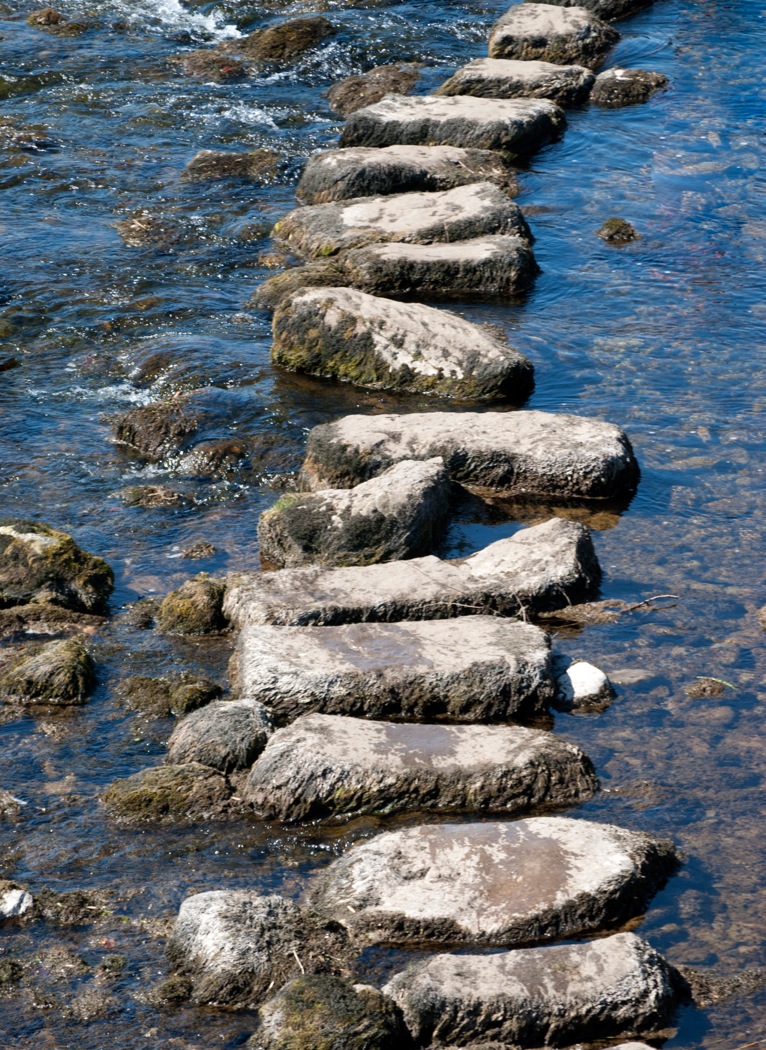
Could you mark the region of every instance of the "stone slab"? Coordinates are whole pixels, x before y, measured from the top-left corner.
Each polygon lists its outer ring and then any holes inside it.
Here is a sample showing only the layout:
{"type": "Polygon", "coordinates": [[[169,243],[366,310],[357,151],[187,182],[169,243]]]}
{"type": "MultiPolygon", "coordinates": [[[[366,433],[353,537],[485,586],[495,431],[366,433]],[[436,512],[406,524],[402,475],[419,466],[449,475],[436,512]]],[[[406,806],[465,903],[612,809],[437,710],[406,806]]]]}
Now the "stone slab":
{"type": "Polygon", "coordinates": [[[310,711],[366,717],[479,722],[515,721],[543,713],[554,696],[549,636],[531,624],[479,614],[455,619],[392,623],[359,623],[336,627],[279,627],[247,624],[240,632],[229,675],[241,695],[269,706],[279,721],[290,721],[310,711]]]}
{"type": "Polygon", "coordinates": [[[497,947],[528,944],[604,929],[637,916],[677,863],[673,846],[618,827],[562,817],[534,817],[511,822],[426,825],[385,833],[356,845],[317,876],[309,898],[320,913],[345,925],[355,937],[366,943],[412,944],[427,943],[471,944],[497,947]]]}
{"type": "Polygon", "coordinates": [[[467,725],[457,726],[371,721],[350,717],[313,713],[301,717],[287,727],[276,731],[239,789],[239,794],[260,819],[293,822],[329,817],[348,818],[368,814],[383,816],[418,810],[441,812],[520,813],[536,807],[577,804],[591,798],[599,786],[592,764],[579,749],[547,732],[519,727],[467,725]]]}
{"type": "Polygon", "coordinates": [[[518,188],[513,172],[498,154],[488,150],[466,149],[450,146],[415,146],[398,145],[381,148],[353,148],[330,150],[315,154],[309,160],[296,190],[296,196],[301,203],[309,205],[354,198],[402,193],[443,191],[476,182],[491,182],[499,186],[509,195],[517,194],[518,188]]]}
{"type": "Polygon", "coordinates": [[[527,156],[560,136],[565,126],[563,110],[548,100],[520,99],[507,100],[464,97],[416,96],[389,95],[374,105],[356,111],[348,120],[341,135],[341,147],[365,146],[384,147],[395,145],[450,145],[469,149],[498,150],[514,156],[527,156]]]}
{"type": "Polygon", "coordinates": [[[273,319],[272,361],[282,367],[340,379],[369,388],[479,400],[503,398],[521,400],[530,392],[533,382],[533,367],[522,354],[510,347],[500,331],[468,322],[456,314],[417,303],[403,303],[375,296],[352,288],[305,289],[279,304],[273,319]]]}
{"type": "Polygon", "coordinates": [[[366,565],[427,554],[441,539],[451,507],[451,486],[441,458],[424,461],[402,461],[380,475],[351,489],[331,489],[309,493],[285,494],[275,505],[259,517],[258,532],[262,562],[278,568],[315,564],[327,566],[366,565]]]}
{"type": "Polygon", "coordinates": [[[643,1032],[647,1034],[667,1026],[679,997],[679,976],[647,942],[630,933],[621,933],[592,942],[488,954],[435,955],[397,974],[382,988],[403,1010],[407,1024],[419,1046],[466,1046],[478,1038],[510,1046],[568,1046],[643,1032]]]}
{"type": "Polygon", "coordinates": [[[434,556],[360,567],[286,569],[275,572],[230,577],[223,609],[231,622],[240,627],[247,623],[291,626],[336,625],[347,623],[437,619],[492,612],[505,616],[528,615],[578,602],[596,587],[600,572],[589,532],[581,524],[555,518],[492,544],[467,559],[442,560],[434,556]]]}
{"type": "Polygon", "coordinates": [[[505,99],[522,97],[548,99],[563,107],[581,104],[586,101],[595,80],[594,74],[584,66],[574,65],[558,65],[551,62],[488,58],[480,58],[461,68],[436,91],[436,95],[455,96],[476,96],[505,99]]]}
{"type": "Polygon", "coordinates": [[[523,3],[512,6],[493,26],[489,39],[489,56],[493,58],[548,61],[563,65],[576,64],[595,70],[602,64],[608,52],[620,38],[619,33],[606,23],[583,7],[561,7],[554,4],[523,3]]]}
{"type": "Polygon", "coordinates": [[[491,182],[479,182],[444,191],[398,194],[299,207],[289,213],[274,226],[271,234],[301,255],[324,258],[349,249],[379,242],[430,243],[459,241],[488,235],[505,234],[531,239],[530,232],[518,206],[491,182]]]}
{"type": "Polygon", "coordinates": [[[371,416],[353,415],[314,428],[309,435],[303,473],[310,487],[349,487],[378,474],[400,460],[441,456],[452,479],[474,491],[539,498],[605,499],[633,491],[638,479],[638,467],[628,437],[619,427],[596,419],[535,411],[456,413],[437,412],[371,416]]]}

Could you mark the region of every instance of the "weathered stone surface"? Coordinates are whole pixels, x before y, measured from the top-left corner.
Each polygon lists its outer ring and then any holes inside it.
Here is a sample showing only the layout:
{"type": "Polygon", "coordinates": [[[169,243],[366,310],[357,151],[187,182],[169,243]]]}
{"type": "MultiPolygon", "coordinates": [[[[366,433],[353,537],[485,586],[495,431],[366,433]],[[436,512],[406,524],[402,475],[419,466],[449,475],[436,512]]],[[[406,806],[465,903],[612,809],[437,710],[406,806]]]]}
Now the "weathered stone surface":
{"type": "MultiPolygon", "coordinates": [[[[638,11],[651,5],[654,0],[548,0],[548,2],[561,7],[580,7],[586,9],[600,18],[609,21],[615,20],[630,16],[638,11]]],[[[528,3],[534,0],[527,0],[528,3]]]]}
{"type": "Polygon", "coordinates": [[[649,944],[630,933],[621,933],[594,942],[480,955],[435,955],[394,976],[382,990],[402,1007],[407,1023],[418,1044],[465,1046],[479,1035],[512,1046],[566,1046],[636,1033],[657,1031],[667,1025],[679,1000],[679,976],[649,944]]]}
{"type": "Polygon", "coordinates": [[[583,7],[560,7],[554,4],[525,3],[512,6],[493,26],[489,39],[489,56],[495,58],[547,61],[563,65],[575,64],[594,69],[601,65],[609,51],[619,39],[619,33],[583,7]]]}
{"type": "Polygon", "coordinates": [[[401,193],[442,191],[476,182],[493,182],[511,196],[518,192],[518,185],[512,172],[499,154],[486,150],[466,149],[450,146],[398,146],[379,148],[361,147],[326,151],[315,154],[310,158],[296,190],[298,200],[308,205],[361,197],[401,193]]]}
{"type": "Polygon", "coordinates": [[[181,176],[185,181],[195,182],[225,178],[241,178],[261,182],[265,181],[277,172],[281,156],[273,150],[259,149],[245,153],[236,153],[229,151],[216,151],[204,149],[200,151],[188,162],[181,176]]]}
{"type": "Polygon", "coordinates": [[[245,700],[215,702],[188,715],[177,725],[168,742],[167,762],[176,765],[194,762],[228,773],[250,767],[260,754],[273,730],[273,722],[269,712],[259,701],[245,700]]]}
{"type": "Polygon", "coordinates": [[[207,678],[184,673],[170,678],[154,678],[146,676],[133,676],[123,681],[120,686],[120,693],[130,708],[155,717],[183,716],[199,709],[221,697],[223,691],[218,684],[207,678]]]}
{"type": "Polygon", "coordinates": [[[350,489],[331,489],[310,493],[287,494],[259,517],[258,532],[262,560],[277,568],[311,564],[332,565],[365,565],[427,554],[441,538],[451,505],[451,486],[441,459],[427,461],[403,461],[377,477],[350,489]]]}
{"type": "MultiPolygon", "coordinates": [[[[355,111],[347,121],[341,136],[341,147],[364,146],[383,147],[397,144],[412,145],[449,145],[466,148],[503,151],[512,155],[528,155],[561,135],[565,124],[564,111],[548,100],[520,99],[507,100],[493,99],[478,100],[470,97],[409,96],[391,95],[374,105],[355,111]]],[[[496,55],[492,57],[521,57],[496,55]]]]}
{"type": "Polygon", "coordinates": [[[147,768],[127,777],[114,781],[103,794],[103,801],[107,809],[114,817],[130,823],[165,822],[193,822],[217,818],[226,814],[231,791],[224,777],[216,770],[198,763],[187,763],[180,765],[170,765],[147,768]]]}
{"type": "Polygon", "coordinates": [[[261,283],[246,304],[251,308],[273,311],[283,300],[288,299],[308,287],[317,287],[338,286],[346,283],[346,278],[338,257],[313,261],[303,266],[293,267],[261,283]]]}
{"type": "Polygon", "coordinates": [[[167,595],[160,606],[157,618],[158,627],[163,633],[183,635],[199,635],[218,632],[226,628],[227,624],[222,612],[222,606],[225,589],[224,584],[209,577],[207,573],[202,573],[187,581],[177,590],[167,595]]]}
{"type": "Polygon", "coordinates": [[[530,624],[495,617],[476,615],[467,618],[395,623],[360,623],[337,627],[309,628],[248,625],[242,628],[230,672],[241,694],[269,705],[278,720],[288,722],[311,711],[360,717],[483,722],[513,721],[544,712],[553,694],[549,641],[546,633],[530,624]]]}
{"type": "Polygon", "coordinates": [[[307,289],[282,302],[274,314],[272,360],[283,367],[346,380],[360,386],[468,399],[512,398],[520,402],[530,391],[534,381],[530,361],[509,346],[501,332],[469,322],[454,314],[416,303],[401,303],[347,288],[307,289]]]}
{"type": "Polygon", "coordinates": [[[17,657],[13,658],[0,669],[0,698],[7,702],[23,704],[45,704],[59,706],[81,705],[85,702],[95,683],[95,673],[92,659],[82,644],[74,639],[53,642],[23,650],[17,657]]]}
{"type": "Polygon", "coordinates": [[[460,69],[436,91],[436,95],[455,96],[478,96],[504,99],[524,97],[548,99],[564,107],[580,104],[586,100],[595,81],[593,73],[582,65],[557,65],[549,62],[486,58],[481,58],[473,61],[460,69]]]}
{"type": "Polygon", "coordinates": [[[615,826],[561,817],[535,817],[512,822],[427,825],[382,834],[356,845],[318,875],[309,895],[313,905],[323,914],[343,923],[357,938],[370,943],[464,943],[504,947],[572,936],[622,923],[636,916],[678,863],[672,845],[615,826]]]}
{"type": "Polygon", "coordinates": [[[341,251],[377,242],[398,242],[424,244],[458,241],[488,235],[505,234],[531,239],[530,231],[517,205],[492,183],[483,182],[432,193],[409,193],[306,206],[293,210],[274,226],[273,236],[287,243],[299,254],[323,257],[335,255],[341,251]]]}
{"type": "Polygon", "coordinates": [[[415,296],[436,299],[446,299],[480,297],[504,299],[528,288],[539,271],[528,239],[510,236],[487,236],[451,244],[437,244],[425,245],[400,243],[371,245],[344,253],[342,260],[344,282],[367,292],[380,295],[415,296]]]}
{"type": "Polygon", "coordinates": [[[81,550],[70,536],[40,522],[14,518],[0,518],[0,606],[8,606],[45,603],[87,613],[102,612],[113,589],[114,576],[111,569],[104,560],[81,550]]]}
{"type": "Polygon", "coordinates": [[[327,817],[351,817],[366,814],[386,815],[424,809],[442,812],[518,813],[542,805],[567,805],[585,801],[595,793],[598,783],[592,764],[580,750],[546,732],[518,727],[469,725],[454,726],[366,721],[358,718],[313,713],[274,733],[238,793],[261,819],[291,822],[327,817]]]}
{"type": "Polygon", "coordinates": [[[667,86],[668,78],[661,74],[638,69],[627,69],[615,67],[603,72],[597,77],[590,96],[591,102],[602,107],[617,108],[645,102],[661,89],[667,86]]]}
{"type": "Polygon", "coordinates": [[[601,708],[607,706],[614,697],[614,690],[607,675],[597,667],[583,660],[573,660],[565,656],[554,657],[553,669],[556,680],[556,695],[553,705],[557,710],[566,711],[593,708],[601,708]]]}
{"type": "Polygon", "coordinates": [[[335,973],[347,954],[347,938],[338,924],[321,919],[280,896],[261,896],[252,891],[234,890],[201,893],[186,898],[181,905],[167,948],[169,959],[179,973],[191,979],[190,995],[196,1002],[237,1006],[256,1006],[271,990],[304,973],[335,973]]]}
{"type": "Polygon", "coordinates": [[[412,63],[396,63],[375,67],[366,73],[350,76],[333,85],[324,93],[331,108],[345,118],[358,109],[376,103],[389,93],[408,94],[415,86],[419,78],[419,65],[412,63]]]}
{"type": "Polygon", "coordinates": [[[240,627],[246,623],[293,626],[338,625],[345,623],[437,619],[494,611],[508,617],[566,605],[589,593],[599,580],[599,569],[589,532],[579,524],[561,519],[554,519],[492,544],[468,558],[449,561],[428,557],[368,566],[327,569],[301,568],[232,578],[224,606],[225,614],[240,627]]]}
{"type": "Polygon", "coordinates": [[[403,458],[414,459],[441,456],[452,479],[472,490],[540,497],[595,499],[613,497],[632,490],[638,480],[638,467],[628,438],[620,428],[597,419],[533,411],[493,413],[417,413],[400,415],[350,416],[314,428],[309,435],[303,474],[312,487],[341,487],[360,483],[403,458]]]}
{"type": "Polygon", "coordinates": [[[315,48],[323,41],[337,33],[336,27],[323,16],[294,19],[255,31],[237,40],[223,42],[220,48],[229,51],[234,50],[259,63],[286,63],[308,50],[315,48]]]}

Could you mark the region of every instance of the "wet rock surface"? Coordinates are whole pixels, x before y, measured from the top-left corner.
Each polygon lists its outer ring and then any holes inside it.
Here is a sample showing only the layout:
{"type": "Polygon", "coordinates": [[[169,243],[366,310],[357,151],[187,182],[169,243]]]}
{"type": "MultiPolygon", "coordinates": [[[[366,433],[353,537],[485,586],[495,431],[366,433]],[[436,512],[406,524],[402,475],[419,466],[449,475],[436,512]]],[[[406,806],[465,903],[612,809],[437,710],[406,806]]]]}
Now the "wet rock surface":
{"type": "Polygon", "coordinates": [[[178,723],[168,743],[167,762],[172,765],[198,763],[228,773],[250,767],[261,753],[273,731],[273,722],[269,711],[259,702],[246,699],[214,702],[186,716],[178,723]]]}
{"type": "Polygon", "coordinates": [[[261,819],[293,822],[325,817],[346,818],[363,814],[389,815],[413,810],[518,813],[536,806],[565,805],[583,801],[594,795],[598,783],[591,763],[579,749],[543,732],[519,727],[443,726],[368,721],[335,715],[309,714],[274,733],[240,789],[240,795],[261,819]]]}
{"type": "Polygon", "coordinates": [[[483,955],[437,955],[394,976],[383,989],[402,1007],[406,1021],[418,1044],[465,1046],[478,1034],[511,1046],[563,1046],[596,1039],[655,1032],[667,1025],[679,1000],[678,977],[672,967],[646,942],[630,933],[621,933],[594,942],[483,955]]]}
{"type": "Polygon", "coordinates": [[[608,706],[615,694],[609,679],[603,671],[586,661],[574,660],[564,656],[554,657],[553,668],[556,679],[556,697],[554,703],[556,709],[562,711],[601,708],[608,706]]]}
{"type": "Polygon", "coordinates": [[[170,56],[169,61],[172,65],[177,66],[186,76],[199,77],[222,83],[240,80],[247,76],[247,68],[244,64],[229,53],[223,52],[215,48],[205,48],[182,53],[178,55],[170,56]]]}
{"type": "Polygon", "coordinates": [[[187,164],[182,174],[184,181],[197,182],[227,178],[241,178],[259,182],[268,180],[276,174],[281,160],[279,153],[268,149],[257,149],[247,153],[237,153],[230,151],[201,150],[187,164]]]}
{"type": "Polygon", "coordinates": [[[289,569],[252,576],[231,577],[224,606],[225,615],[238,627],[248,623],[299,626],[444,618],[494,611],[503,615],[532,614],[539,610],[561,607],[584,597],[596,586],[600,573],[589,532],[577,523],[554,519],[492,544],[468,558],[452,561],[429,557],[362,567],[289,569]]]}
{"type": "Polygon", "coordinates": [[[74,640],[64,640],[24,649],[19,655],[0,666],[0,698],[7,703],[30,705],[39,704],[57,706],[81,705],[85,703],[95,684],[95,672],[92,659],[81,642],[74,640]]]}
{"type": "Polygon", "coordinates": [[[33,896],[26,887],[12,880],[0,879],[0,925],[15,919],[21,919],[32,911],[34,904],[33,896]]]}
{"type": "Polygon", "coordinates": [[[205,572],[187,581],[177,590],[167,595],[160,605],[157,617],[158,628],[164,633],[182,635],[201,635],[219,632],[226,629],[227,624],[222,612],[222,605],[226,586],[222,582],[212,579],[205,572]]]}
{"type": "Polygon", "coordinates": [[[222,47],[241,53],[249,60],[261,63],[285,64],[304,52],[317,47],[320,43],[336,34],[337,29],[330,21],[322,16],[316,16],[289,20],[254,32],[234,42],[225,42],[222,47]]]}
{"type": "Polygon", "coordinates": [[[185,673],[171,678],[155,678],[147,676],[133,676],[122,683],[120,693],[129,707],[155,717],[183,716],[199,709],[222,696],[222,689],[218,684],[207,678],[185,673]]]}
{"type": "Polygon", "coordinates": [[[333,85],[325,94],[331,109],[345,118],[358,109],[379,102],[388,93],[406,94],[413,90],[420,76],[420,65],[413,63],[395,63],[376,67],[365,73],[350,76],[333,85]]]}
{"type": "Polygon", "coordinates": [[[668,78],[662,74],[638,69],[625,69],[617,67],[605,71],[597,77],[591,93],[590,99],[593,104],[609,108],[617,108],[646,102],[656,93],[668,85],[668,78]]]}
{"type": "Polygon", "coordinates": [[[507,397],[520,401],[532,390],[533,368],[524,356],[511,348],[499,332],[473,324],[452,313],[415,303],[401,303],[373,296],[355,289],[330,288],[322,290],[307,289],[283,301],[274,314],[272,360],[281,366],[318,375],[336,377],[362,386],[479,400],[507,397]]]}
{"type": "Polygon", "coordinates": [[[316,878],[309,899],[320,912],[343,923],[363,943],[459,943],[492,946],[509,946],[572,936],[618,924],[636,916],[678,863],[672,845],[611,825],[559,817],[534,817],[507,823],[425,825],[383,834],[355,846],[316,878]]]}
{"type": "Polygon", "coordinates": [[[289,567],[313,564],[329,566],[362,565],[407,558],[428,553],[442,537],[451,503],[451,486],[441,459],[419,462],[403,461],[377,477],[351,489],[324,490],[305,494],[285,494],[274,507],[262,513],[257,526],[262,559],[274,567],[289,567]]]}
{"type": "Polygon", "coordinates": [[[619,218],[611,218],[606,220],[596,233],[603,240],[607,243],[619,246],[627,244],[639,239],[640,235],[632,225],[626,220],[619,218]]]}
{"type": "Polygon", "coordinates": [[[489,39],[489,57],[494,58],[547,61],[564,65],[575,64],[595,69],[601,65],[609,51],[619,39],[617,31],[583,7],[560,7],[552,4],[522,3],[511,7],[493,26],[489,39]]]}
{"type": "Polygon", "coordinates": [[[548,99],[563,107],[577,105],[587,100],[595,81],[593,73],[582,65],[557,65],[550,62],[487,58],[481,58],[473,61],[460,69],[437,90],[436,94],[448,96],[467,95],[505,99],[522,97],[548,99]]]}
{"type": "Polygon", "coordinates": [[[183,764],[161,766],[144,769],[128,777],[114,781],[103,794],[103,801],[110,816],[129,824],[195,822],[219,818],[227,815],[231,790],[224,776],[211,767],[193,762],[183,764]]]}

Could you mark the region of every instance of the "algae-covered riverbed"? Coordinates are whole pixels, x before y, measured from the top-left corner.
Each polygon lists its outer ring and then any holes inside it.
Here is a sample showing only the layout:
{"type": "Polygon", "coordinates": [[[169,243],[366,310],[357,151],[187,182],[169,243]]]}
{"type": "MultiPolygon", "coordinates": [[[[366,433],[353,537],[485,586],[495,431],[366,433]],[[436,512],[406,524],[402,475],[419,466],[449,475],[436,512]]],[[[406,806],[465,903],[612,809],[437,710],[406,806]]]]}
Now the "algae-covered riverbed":
{"type": "MultiPolygon", "coordinates": [[[[199,673],[226,684],[228,639],[173,640],[137,627],[128,607],[139,598],[163,596],[194,573],[258,569],[257,520],[301,462],[308,428],[346,413],[449,409],[448,401],[388,396],[281,372],[270,364],[270,319],[245,305],[258,282],[271,276],[269,228],[292,206],[300,169],[311,152],[336,145],[341,125],[322,93],[341,77],[399,59],[424,64],[416,91],[425,93],[484,50],[489,28],[506,6],[493,0],[321,5],[339,32],[295,63],[229,83],[186,77],[168,58],[309,10],[306,5],[62,0],[57,9],[90,27],[73,38],[27,25],[29,5],[0,2],[0,240],[0,515],[44,520],[108,561],[117,576],[110,622],[87,638],[99,683],[87,706],[43,714],[0,708],[0,787],[22,801],[18,818],[0,822],[0,874],[40,892],[87,892],[74,915],[52,905],[38,922],[0,930],[0,1042],[11,1049],[241,1046],[252,1029],[251,1016],[154,1001],[151,992],[168,971],[163,952],[169,925],[186,894],[226,886],[298,894],[317,867],[387,823],[363,819],[341,828],[263,826],[243,821],[190,827],[125,828],[107,818],[98,797],[112,780],[161,761],[174,720],[130,709],[123,684],[130,676],[199,673]],[[113,443],[113,420],[128,409],[203,386],[219,388],[236,401],[224,432],[254,450],[232,470],[202,478],[179,461],[148,465],[113,443]],[[277,150],[280,165],[264,185],[237,179],[195,182],[181,177],[187,162],[202,149],[277,150]],[[116,224],[136,220],[162,230],[161,239],[127,244],[116,224]],[[135,506],[128,491],[149,484],[170,491],[157,507],[135,506]],[[200,542],[203,558],[182,556],[200,542]]],[[[761,4],[731,0],[661,0],[624,23],[610,62],[665,73],[671,87],[639,107],[570,109],[564,139],[540,151],[520,175],[520,195],[542,272],[524,298],[511,304],[453,304],[469,320],[497,324],[536,367],[536,385],[526,407],[609,419],[627,430],[642,468],[641,482],[631,504],[587,517],[604,572],[601,596],[644,605],[610,623],[561,631],[558,646],[616,673],[618,699],[603,713],[556,716],[555,731],[589,754],[602,781],[601,794],[569,812],[674,840],[686,863],[654,901],[637,929],[673,963],[723,976],[766,965],[763,798],[766,764],[766,638],[757,613],[766,603],[764,568],[766,358],[763,79],[766,24],[761,4]],[[621,249],[603,243],[594,233],[611,215],[629,219],[641,237],[621,249]]],[[[737,1047],[766,1041],[766,991],[680,1012],[666,1047],[737,1047]]],[[[468,554],[540,517],[540,509],[516,508],[454,522],[443,553],[468,554]]],[[[364,961],[373,980],[391,961],[377,956],[364,961]]]]}

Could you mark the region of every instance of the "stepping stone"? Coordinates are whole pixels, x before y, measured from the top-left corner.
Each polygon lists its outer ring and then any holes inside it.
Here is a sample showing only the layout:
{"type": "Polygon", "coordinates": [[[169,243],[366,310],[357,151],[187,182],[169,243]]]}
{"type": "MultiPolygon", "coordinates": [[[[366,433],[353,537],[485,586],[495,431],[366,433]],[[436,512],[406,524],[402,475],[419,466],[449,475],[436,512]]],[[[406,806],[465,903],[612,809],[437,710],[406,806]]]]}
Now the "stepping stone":
{"type": "Polygon", "coordinates": [[[424,825],[382,834],[354,846],[317,876],[310,894],[312,905],[322,914],[343,924],[356,938],[367,943],[442,943],[508,946],[572,937],[634,919],[678,863],[672,845],[618,827],[562,817],[536,817],[509,822],[424,825]]]}
{"type": "Polygon", "coordinates": [[[667,1026],[680,999],[680,976],[648,943],[631,933],[621,933],[592,942],[488,954],[439,954],[410,965],[406,971],[395,974],[382,990],[399,1005],[418,1046],[446,1044],[464,1046],[477,1037],[509,1046],[567,1046],[639,1032],[653,1033],[667,1026]]]}
{"type": "Polygon", "coordinates": [[[442,560],[434,556],[360,567],[286,569],[276,572],[231,577],[223,609],[233,625],[268,624],[289,626],[338,625],[347,623],[439,619],[497,611],[501,616],[529,615],[578,602],[595,589],[600,573],[589,531],[577,523],[556,518],[496,542],[466,559],[442,560]]]}
{"type": "Polygon", "coordinates": [[[423,244],[458,241],[487,235],[506,234],[531,239],[530,232],[518,206],[493,184],[482,182],[434,193],[409,193],[306,206],[293,210],[274,226],[272,234],[299,254],[317,257],[333,256],[344,250],[379,242],[399,242],[423,244]]]}
{"type": "Polygon", "coordinates": [[[594,499],[615,497],[633,490],[638,480],[638,467],[628,438],[620,428],[597,419],[535,411],[458,414],[441,412],[386,415],[353,415],[313,428],[309,435],[303,474],[311,487],[348,487],[370,478],[399,460],[442,457],[451,478],[473,491],[519,496],[594,499]]]}
{"type": "Polygon", "coordinates": [[[310,493],[288,493],[259,517],[258,530],[262,561],[279,568],[315,564],[326,565],[362,565],[408,558],[428,553],[441,538],[451,507],[451,486],[441,458],[426,461],[402,461],[380,475],[351,489],[331,489],[310,493]]]}
{"type": "Polygon", "coordinates": [[[651,5],[654,0],[549,0],[549,2],[557,6],[569,8],[577,6],[587,10],[604,20],[611,21],[627,17],[651,5]]]}
{"type": "Polygon", "coordinates": [[[307,289],[283,301],[274,314],[272,358],[274,363],[290,369],[349,381],[359,386],[466,399],[489,400],[503,397],[521,401],[530,393],[533,383],[533,369],[526,357],[510,347],[500,332],[468,322],[455,314],[416,303],[402,303],[378,297],[350,288],[307,289]]]}
{"type": "Polygon", "coordinates": [[[459,70],[437,90],[436,95],[455,96],[478,96],[504,99],[521,97],[549,99],[564,107],[581,104],[586,101],[595,80],[593,73],[582,65],[557,65],[549,62],[486,58],[481,58],[473,61],[459,70]]]}
{"type": "Polygon", "coordinates": [[[499,155],[488,150],[466,149],[450,146],[409,146],[399,145],[382,148],[351,148],[326,151],[316,154],[310,158],[297,187],[296,196],[301,203],[309,205],[353,198],[401,193],[442,191],[476,182],[493,182],[511,196],[518,192],[518,186],[512,172],[499,155]]]}
{"type": "MultiPolygon", "coordinates": [[[[500,150],[512,155],[529,155],[560,136],[565,126],[565,118],[562,110],[551,101],[526,99],[478,101],[470,97],[409,96],[391,95],[376,104],[356,111],[348,120],[341,135],[341,147],[361,146],[384,147],[398,144],[411,145],[444,145],[487,150],[500,150]]],[[[492,57],[527,57],[498,55],[492,57]]]]}
{"type": "Polygon", "coordinates": [[[510,236],[488,236],[449,244],[422,245],[401,243],[373,245],[347,252],[341,259],[344,277],[348,283],[372,294],[421,297],[441,300],[468,297],[499,298],[504,300],[528,288],[539,271],[528,239],[510,236]]]}
{"type": "Polygon", "coordinates": [[[554,4],[524,3],[512,6],[493,26],[489,39],[489,57],[496,58],[551,61],[562,65],[576,64],[594,69],[602,64],[608,52],[621,37],[616,30],[583,7],[560,7],[554,4]]]}
{"type": "Polygon", "coordinates": [[[611,108],[619,108],[648,101],[656,92],[667,86],[668,78],[661,74],[638,69],[625,69],[617,67],[606,70],[597,77],[591,95],[591,102],[602,107],[611,108]]]}
{"type": "Polygon", "coordinates": [[[188,715],[178,723],[168,742],[167,762],[174,765],[197,763],[214,768],[223,773],[249,768],[261,753],[274,728],[270,713],[264,705],[254,700],[243,699],[214,702],[188,715]]]}
{"type": "Polygon", "coordinates": [[[599,786],[590,760],[579,749],[546,732],[518,727],[454,726],[368,721],[359,718],[314,713],[305,715],[272,736],[238,793],[260,819],[292,822],[332,816],[347,818],[368,814],[385,815],[423,809],[439,812],[519,813],[540,805],[572,805],[591,798],[599,786]]]}
{"type": "Polygon", "coordinates": [[[335,627],[310,628],[245,625],[229,670],[241,695],[267,704],[279,721],[288,721],[312,711],[361,717],[480,722],[514,721],[543,713],[554,696],[549,640],[545,632],[530,624],[489,616],[476,615],[454,619],[391,623],[358,623],[335,627]]]}

